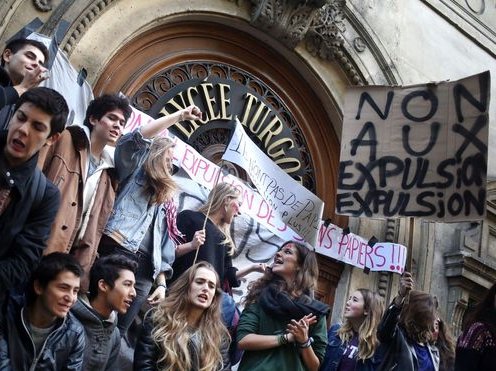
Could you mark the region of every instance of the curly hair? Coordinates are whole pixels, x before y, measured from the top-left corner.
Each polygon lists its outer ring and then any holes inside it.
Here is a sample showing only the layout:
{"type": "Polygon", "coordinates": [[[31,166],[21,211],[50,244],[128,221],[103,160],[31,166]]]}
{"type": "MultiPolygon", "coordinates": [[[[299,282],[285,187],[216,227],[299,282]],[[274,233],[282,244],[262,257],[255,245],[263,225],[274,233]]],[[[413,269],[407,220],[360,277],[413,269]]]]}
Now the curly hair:
{"type": "MultiPolygon", "coordinates": [[[[367,289],[360,288],[355,291],[360,292],[363,298],[364,306],[364,310],[367,314],[359,328],[358,333],[358,360],[364,360],[370,358],[373,356],[379,344],[377,336],[377,328],[384,312],[384,302],[381,296],[377,293],[367,289]]],[[[345,343],[349,342],[353,336],[353,330],[351,322],[347,318],[337,333],[342,342],[345,343]]]]}
{"type": "Polygon", "coordinates": [[[124,117],[125,121],[127,121],[131,115],[132,111],[127,98],[123,96],[119,96],[118,94],[106,94],[96,98],[90,102],[87,108],[85,118],[83,123],[91,132],[94,127],[90,122],[91,119],[101,120],[107,113],[117,109],[121,110],[124,117]]]}
{"type": "Polygon", "coordinates": [[[206,262],[199,262],[184,272],[171,287],[168,295],[155,310],[152,317],[154,328],[152,332],[152,338],[162,352],[158,360],[161,369],[179,371],[190,371],[192,364],[192,355],[188,346],[191,336],[188,316],[191,305],[189,297],[190,286],[194,279],[199,268],[205,268],[215,273],[216,285],[215,295],[210,306],[204,310],[199,323],[198,332],[200,339],[201,349],[199,353],[200,361],[200,370],[205,371],[215,370],[218,366],[222,364],[221,345],[226,339],[230,339],[229,334],[221,319],[220,310],[222,293],[219,278],[213,266],[206,262]]]}
{"type": "MultiPolygon", "coordinates": [[[[197,210],[206,215],[208,212],[209,206],[211,203],[210,210],[211,215],[216,213],[223,208],[225,208],[231,200],[238,199],[241,194],[240,190],[232,185],[227,183],[218,183],[211,191],[205,204],[197,210]]],[[[217,226],[224,236],[225,240],[221,242],[228,247],[228,254],[232,256],[235,250],[235,244],[230,233],[230,224],[224,223],[217,226]]]]}
{"type": "Polygon", "coordinates": [[[247,305],[257,302],[261,292],[264,288],[270,285],[275,286],[278,291],[284,291],[294,298],[298,297],[303,294],[311,295],[317,281],[319,272],[315,252],[305,244],[294,241],[287,241],[278,249],[281,250],[286,246],[291,244],[296,248],[297,254],[297,261],[300,268],[297,272],[292,287],[289,287],[285,280],[273,273],[271,269],[267,269],[262,277],[248,285],[248,294],[242,301],[247,305]]]}
{"type": "Polygon", "coordinates": [[[161,204],[169,201],[172,197],[177,187],[175,182],[172,177],[171,171],[172,159],[166,159],[167,151],[175,146],[174,142],[170,139],[165,137],[156,137],[153,141],[148,155],[144,164],[144,169],[147,176],[147,182],[144,190],[151,195],[151,203],[161,204]]]}
{"type": "Polygon", "coordinates": [[[421,291],[411,290],[407,300],[403,306],[399,319],[399,323],[406,331],[408,337],[415,342],[424,343],[431,342],[434,329],[434,322],[436,318],[437,303],[437,299],[433,296],[427,293],[421,291]]]}

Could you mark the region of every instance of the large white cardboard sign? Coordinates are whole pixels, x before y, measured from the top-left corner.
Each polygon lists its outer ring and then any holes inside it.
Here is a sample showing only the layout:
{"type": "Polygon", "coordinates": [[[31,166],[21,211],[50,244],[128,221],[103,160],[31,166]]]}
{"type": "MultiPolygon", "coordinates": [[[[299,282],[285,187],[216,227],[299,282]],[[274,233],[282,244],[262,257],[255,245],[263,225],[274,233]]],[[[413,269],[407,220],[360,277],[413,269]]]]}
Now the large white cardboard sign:
{"type": "Polygon", "coordinates": [[[351,88],[346,92],[336,206],[336,213],[359,217],[417,217],[444,222],[480,220],[485,217],[489,97],[490,93],[490,75],[489,71],[457,81],[425,84],[407,87],[369,86],[351,88]]]}

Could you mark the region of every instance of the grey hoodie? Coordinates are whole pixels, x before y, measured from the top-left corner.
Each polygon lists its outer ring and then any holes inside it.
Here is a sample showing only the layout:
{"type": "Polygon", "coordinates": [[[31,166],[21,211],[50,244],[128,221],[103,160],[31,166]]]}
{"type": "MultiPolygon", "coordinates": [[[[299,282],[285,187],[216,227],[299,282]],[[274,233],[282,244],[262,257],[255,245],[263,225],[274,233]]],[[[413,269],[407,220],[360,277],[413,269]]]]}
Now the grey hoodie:
{"type": "Polygon", "coordinates": [[[109,319],[104,319],[86,302],[79,298],[71,311],[83,325],[86,337],[86,347],[84,352],[83,371],[91,371],[116,370],[120,346],[120,333],[116,326],[117,322],[117,317],[114,312],[109,319]]]}

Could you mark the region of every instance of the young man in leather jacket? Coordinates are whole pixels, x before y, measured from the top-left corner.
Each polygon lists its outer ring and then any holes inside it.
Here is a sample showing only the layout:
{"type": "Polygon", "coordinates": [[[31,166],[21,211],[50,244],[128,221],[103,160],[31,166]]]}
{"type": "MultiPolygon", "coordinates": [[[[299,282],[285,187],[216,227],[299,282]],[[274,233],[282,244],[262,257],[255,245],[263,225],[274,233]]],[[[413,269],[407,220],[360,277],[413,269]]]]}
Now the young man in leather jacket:
{"type": "Polygon", "coordinates": [[[33,273],[25,295],[9,294],[7,313],[5,320],[1,327],[0,336],[0,370],[81,370],[85,345],[84,329],[78,320],[69,312],[77,299],[82,269],[78,262],[71,255],[62,253],[54,253],[43,257],[38,267],[33,273]]]}

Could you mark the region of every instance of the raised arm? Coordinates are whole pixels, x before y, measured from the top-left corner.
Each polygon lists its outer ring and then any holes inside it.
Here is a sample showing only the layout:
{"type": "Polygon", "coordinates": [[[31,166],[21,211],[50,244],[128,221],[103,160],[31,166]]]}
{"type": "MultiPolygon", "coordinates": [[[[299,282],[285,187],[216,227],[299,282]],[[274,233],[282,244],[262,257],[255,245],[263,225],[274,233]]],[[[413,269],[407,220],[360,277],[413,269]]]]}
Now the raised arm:
{"type": "Polygon", "coordinates": [[[387,343],[393,340],[396,333],[396,326],[398,322],[398,318],[402,308],[404,300],[407,295],[414,287],[414,282],[411,273],[407,272],[404,272],[400,280],[400,287],[397,295],[385,312],[378,327],[377,332],[378,338],[380,342],[387,343]]]}
{"type": "Polygon", "coordinates": [[[264,273],[267,266],[265,263],[251,263],[253,264],[246,265],[241,268],[237,269],[236,274],[236,278],[239,279],[253,272],[264,273]]]}
{"type": "Polygon", "coordinates": [[[201,120],[202,114],[199,108],[193,105],[178,111],[170,115],[163,116],[145,125],[141,129],[141,133],[143,137],[148,139],[152,138],[171,126],[181,121],[188,120],[201,120]]]}

